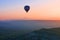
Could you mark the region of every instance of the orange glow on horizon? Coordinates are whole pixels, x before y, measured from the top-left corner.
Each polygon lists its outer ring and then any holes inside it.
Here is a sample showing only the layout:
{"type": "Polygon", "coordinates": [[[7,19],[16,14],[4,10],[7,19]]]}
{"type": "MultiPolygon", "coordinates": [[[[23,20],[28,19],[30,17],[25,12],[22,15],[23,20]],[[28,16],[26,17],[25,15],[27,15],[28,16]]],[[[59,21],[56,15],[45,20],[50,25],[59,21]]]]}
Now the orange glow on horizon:
{"type": "Polygon", "coordinates": [[[31,7],[31,8],[29,12],[27,14],[24,10],[22,6],[21,8],[20,6],[15,8],[11,8],[10,10],[10,8],[0,12],[1,13],[0,16],[0,20],[60,20],[60,1],[55,0],[57,1],[53,2],[50,2],[46,4],[42,4],[42,5],[37,4],[33,6],[32,4],[31,7]],[[37,5],[37,6],[36,7],[36,5],[37,5]]]}

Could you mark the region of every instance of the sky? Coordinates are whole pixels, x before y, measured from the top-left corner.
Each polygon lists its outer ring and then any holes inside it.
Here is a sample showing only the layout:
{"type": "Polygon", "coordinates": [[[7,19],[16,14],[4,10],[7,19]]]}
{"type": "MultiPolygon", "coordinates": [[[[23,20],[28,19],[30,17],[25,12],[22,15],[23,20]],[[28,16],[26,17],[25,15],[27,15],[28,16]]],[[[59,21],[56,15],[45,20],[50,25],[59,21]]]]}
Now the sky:
{"type": "Polygon", "coordinates": [[[0,0],[0,20],[60,20],[60,0],[0,0]],[[30,9],[28,13],[25,12],[24,7],[25,5],[29,5],[30,7],[30,9]]]}

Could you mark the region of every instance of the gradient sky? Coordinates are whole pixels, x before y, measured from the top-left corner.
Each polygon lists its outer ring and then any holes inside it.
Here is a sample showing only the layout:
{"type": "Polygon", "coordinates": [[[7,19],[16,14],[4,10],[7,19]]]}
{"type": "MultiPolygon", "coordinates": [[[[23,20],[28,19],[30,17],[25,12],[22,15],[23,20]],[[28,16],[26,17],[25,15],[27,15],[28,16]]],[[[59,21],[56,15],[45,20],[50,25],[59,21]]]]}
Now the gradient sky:
{"type": "Polygon", "coordinates": [[[0,0],[0,20],[60,20],[60,0],[0,0]],[[31,8],[29,12],[27,14],[24,10],[24,6],[27,5],[29,5],[31,8]]]}

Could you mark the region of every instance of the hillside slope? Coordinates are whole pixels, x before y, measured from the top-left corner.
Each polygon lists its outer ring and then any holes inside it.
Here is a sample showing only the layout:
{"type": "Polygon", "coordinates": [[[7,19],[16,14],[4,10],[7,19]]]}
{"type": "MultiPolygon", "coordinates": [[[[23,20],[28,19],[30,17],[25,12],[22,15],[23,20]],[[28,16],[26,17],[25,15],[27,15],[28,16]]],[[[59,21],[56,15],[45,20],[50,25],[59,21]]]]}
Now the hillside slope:
{"type": "Polygon", "coordinates": [[[32,32],[22,35],[21,34],[20,36],[21,32],[15,31],[9,30],[11,31],[7,30],[1,30],[0,28],[0,40],[60,40],[60,28],[52,28],[50,29],[44,29],[36,30],[32,32]]]}
{"type": "Polygon", "coordinates": [[[60,40],[60,28],[53,28],[51,29],[43,29],[31,32],[31,33],[26,34],[22,36],[21,40],[60,40]]]}

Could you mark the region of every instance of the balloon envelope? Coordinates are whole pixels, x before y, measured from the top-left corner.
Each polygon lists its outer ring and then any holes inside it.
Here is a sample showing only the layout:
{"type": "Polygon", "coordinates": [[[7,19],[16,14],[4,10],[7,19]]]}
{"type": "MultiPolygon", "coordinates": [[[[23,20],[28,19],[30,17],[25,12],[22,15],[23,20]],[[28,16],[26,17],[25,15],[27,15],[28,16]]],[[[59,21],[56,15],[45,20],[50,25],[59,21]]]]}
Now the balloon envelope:
{"type": "Polygon", "coordinates": [[[30,6],[26,5],[27,6],[24,6],[25,11],[28,12],[30,10],[30,6]]]}

